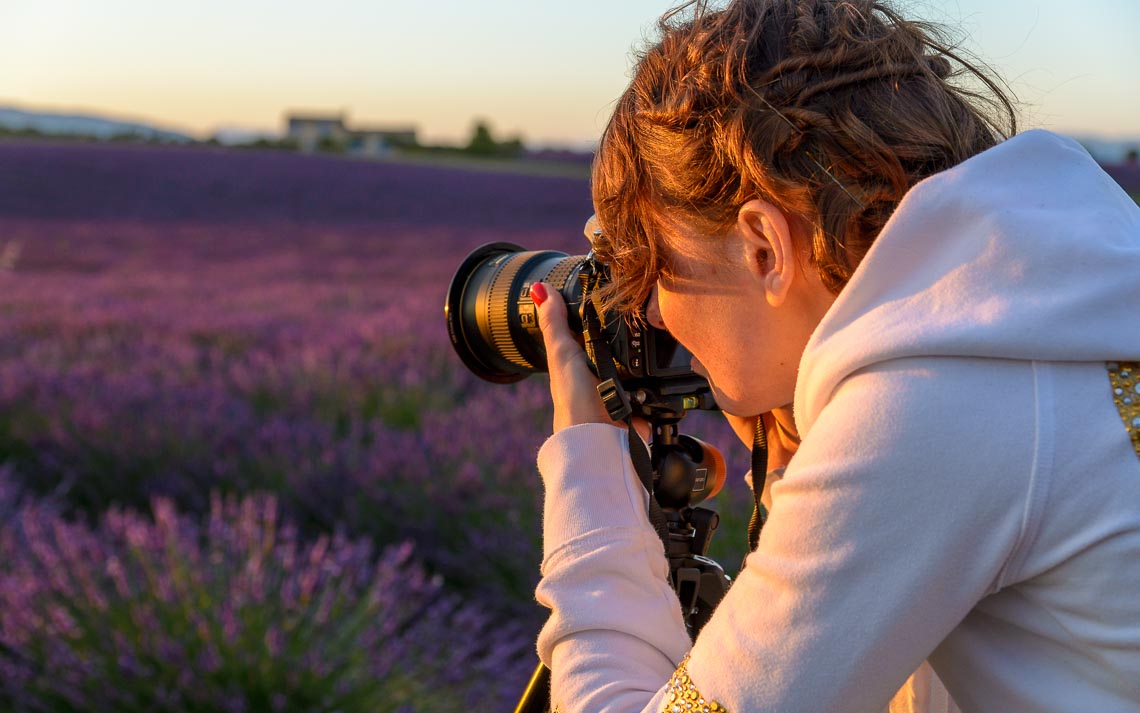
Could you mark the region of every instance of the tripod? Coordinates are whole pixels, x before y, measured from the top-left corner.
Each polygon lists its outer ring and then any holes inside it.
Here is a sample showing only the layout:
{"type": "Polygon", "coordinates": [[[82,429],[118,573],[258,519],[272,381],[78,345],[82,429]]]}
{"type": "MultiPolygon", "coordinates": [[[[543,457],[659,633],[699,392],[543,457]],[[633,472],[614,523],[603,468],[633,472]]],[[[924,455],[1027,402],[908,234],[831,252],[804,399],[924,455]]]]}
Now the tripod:
{"type": "MultiPolygon", "coordinates": [[[[688,633],[693,640],[708,620],[730,585],[730,580],[720,565],[706,556],[713,535],[719,524],[719,515],[711,509],[686,505],[678,508],[661,507],[666,527],[662,538],[669,567],[670,582],[677,594],[688,633]]],[[[693,478],[686,480],[690,491],[694,482],[699,483],[702,490],[706,487],[701,472],[690,456],[691,448],[679,445],[675,422],[654,422],[653,457],[654,475],[673,470],[672,480],[687,462],[693,478]],[[669,467],[669,460],[680,461],[681,465],[669,467]]],[[[515,713],[550,713],[550,670],[539,662],[515,710],[515,713]]],[[[665,477],[654,477],[654,504],[663,493],[659,493],[665,477]]]]}

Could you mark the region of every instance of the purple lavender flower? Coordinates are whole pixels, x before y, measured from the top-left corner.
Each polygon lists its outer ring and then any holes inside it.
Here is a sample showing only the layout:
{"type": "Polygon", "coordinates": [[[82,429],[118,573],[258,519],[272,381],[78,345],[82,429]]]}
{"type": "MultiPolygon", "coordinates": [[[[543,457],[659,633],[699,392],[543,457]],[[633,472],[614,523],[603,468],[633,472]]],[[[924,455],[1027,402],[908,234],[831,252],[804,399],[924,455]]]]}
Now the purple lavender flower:
{"type": "Polygon", "coordinates": [[[57,514],[29,503],[0,528],[0,558],[4,584],[0,596],[0,700],[28,709],[52,708],[52,701],[69,700],[85,709],[128,710],[145,701],[152,711],[190,708],[310,710],[387,710],[401,702],[416,703],[421,696],[439,704],[431,710],[466,710],[473,695],[482,707],[501,707],[525,680],[531,637],[516,627],[497,625],[477,607],[462,603],[417,564],[411,544],[394,546],[375,556],[369,542],[335,537],[303,545],[292,526],[279,526],[273,497],[257,496],[239,500],[214,498],[208,529],[173,510],[168,500],[153,503],[154,518],[114,509],[95,530],[65,521],[57,514]],[[210,560],[210,581],[200,583],[186,577],[188,563],[210,560]],[[309,600],[281,596],[301,580],[311,582],[309,600]],[[107,574],[105,561],[119,561],[127,586],[107,574]],[[264,582],[256,583],[249,576],[253,562],[264,582]]]}

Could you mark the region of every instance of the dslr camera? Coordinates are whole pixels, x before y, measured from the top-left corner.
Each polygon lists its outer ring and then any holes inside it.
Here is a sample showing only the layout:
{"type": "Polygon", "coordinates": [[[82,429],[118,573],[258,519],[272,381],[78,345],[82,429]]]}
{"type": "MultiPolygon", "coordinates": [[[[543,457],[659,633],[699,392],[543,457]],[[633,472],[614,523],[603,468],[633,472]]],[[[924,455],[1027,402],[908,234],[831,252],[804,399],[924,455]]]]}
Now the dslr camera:
{"type": "MultiPolygon", "coordinates": [[[[529,251],[513,243],[499,242],[482,245],[468,255],[457,270],[449,286],[444,312],[451,344],[466,366],[479,377],[495,383],[511,383],[548,370],[544,343],[529,287],[540,281],[559,291],[567,304],[570,329],[586,351],[592,371],[602,382],[598,390],[610,414],[616,421],[630,415],[658,423],[679,420],[687,410],[717,408],[707,380],[691,370],[691,355],[667,332],[630,317],[603,314],[598,298],[599,290],[610,282],[610,269],[591,252],[586,255],[572,255],[550,250],[529,251]]],[[[586,225],[586,234],[592,245],[601,234],[592,218],[586,225]]]]}

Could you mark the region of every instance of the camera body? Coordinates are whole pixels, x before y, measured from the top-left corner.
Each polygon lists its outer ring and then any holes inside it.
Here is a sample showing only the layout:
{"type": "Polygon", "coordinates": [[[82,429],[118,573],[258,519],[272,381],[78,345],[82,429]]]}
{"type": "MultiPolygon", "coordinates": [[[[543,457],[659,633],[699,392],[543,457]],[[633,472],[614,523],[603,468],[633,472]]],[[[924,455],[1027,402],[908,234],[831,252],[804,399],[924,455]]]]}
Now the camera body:
{"type": "Polygon", "coordinates": [[[537,308],[530,296],[530,286],[539,281],[560,292],[567,304],[570,329],[587,352],[592,370],[604,381],[611,377],[620,385],[619,394],[627,395],[632,415],[653,421],[678,420],[686,410],[716,408],[707,380],[692,371],[689,353],[667,333],[643,321],[614,315],[602,315],[597,295],[610,279],[609,268],[592,254],[572,256],[556,251],[528,251],[514,243],[498,242],[481,246],[468,255],[455,274],[449,287],[445,313],[450,341],[465,365],[479,377],[497,383],[513,383],[531,374],[548,371],[544,343],[538,323],[537,308]]]}

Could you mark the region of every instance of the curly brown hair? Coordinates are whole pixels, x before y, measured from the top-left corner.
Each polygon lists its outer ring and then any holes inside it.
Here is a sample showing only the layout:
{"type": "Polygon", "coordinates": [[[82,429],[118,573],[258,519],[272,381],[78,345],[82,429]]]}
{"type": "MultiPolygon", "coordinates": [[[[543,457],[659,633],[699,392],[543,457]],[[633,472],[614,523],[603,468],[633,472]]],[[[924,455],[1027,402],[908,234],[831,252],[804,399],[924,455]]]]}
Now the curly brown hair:
{"type": "Polygon", "coordinates": [[[951,167],[1016,133],[1015,108],[1001,82],[982,64],[968,61],[939,26],[906,19],[881,0],[734,0],[718,10],[703,0],[695,0],[667,13],[658,23],[660,39],[638,57],[630,85],[618,101],[593,164],[592,193],[602,236],[595,241],[595,253],[611,264],[613,281],[603,303],[622,312],[637,313],[658,277],[669,274],[671,258],[679,248],[673,227],[684,223],[703,235],[722,236],[734,226],[740,206],[756,197],[784,210],[809,243],[803,250],[829,290],[838,294],[908,189],[923,178],[951,167]]]}

